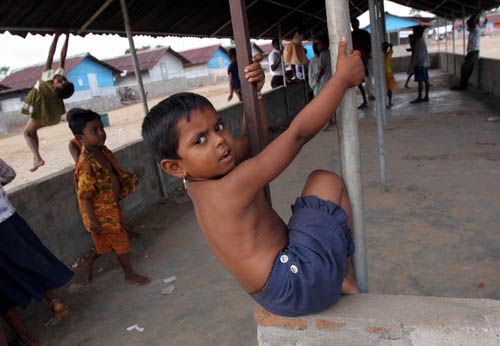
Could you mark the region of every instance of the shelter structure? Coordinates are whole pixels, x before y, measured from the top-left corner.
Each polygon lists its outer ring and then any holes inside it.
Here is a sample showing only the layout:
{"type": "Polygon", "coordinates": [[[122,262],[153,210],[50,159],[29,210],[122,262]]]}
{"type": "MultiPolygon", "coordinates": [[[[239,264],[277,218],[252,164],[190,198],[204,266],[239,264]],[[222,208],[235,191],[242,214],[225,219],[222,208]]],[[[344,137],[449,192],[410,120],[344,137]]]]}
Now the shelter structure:
{"type": "MultiPolygon", "coordinates": [[[[148,110],[132,34],[197,36],[210,37],[234,37],[241,69],[250,62],[251,56],[250,38],[291,38],[299,28],[308,28],[307,34],[313,36],[317,33],[328,32],[331,46],[336,47],[342,37],[350,37],[349,18],[357,17],[369,9],[371,24],[375,29],[372,38],[372,46],[379,46],[385,36],[383,0],[290,0],[228,0],[216,0],[208,2],[189,0],[183,1],[125,0],[116,1],[110,0],[77,0],[59,3],[48,0],[31,1],[27,0],[8,0],[0,3],[0,32],[7,31],[23,36],[30,32],[44,34],[64,29],[80,34],[95,33],[127,35],[129,41],[135,70],[140,88],[144,111],[148,110]]],[[[366,253],[364,247],[363,214],[358,131],[354,90],[349,90],[338,109],[340,150],[342,173],[352,202],[354,223],[354,237],[358,247],[354,260],[356,277],[362,291],[368,291],[368,281],[366,269],[366,253]]],[[[434,2],[427,0],[392,0],[396,3],[431,12],[440,17],[448,19],[462,18],[500,5],[500,0],[445,0],[434,2]]],[[[383,133],[385,118],[385,76],[383,69],[381,50],[375,50],[374,58],[377,68],[375,75],[377,83],[377,115],[382,184],[386,184],[383,133]]],[[[242,91],[252,154],[260,151],[259,120],[255,88],[242,80],[242,91]]],[[[332,67],[337,62],[336,50],[332,49],[332,67]]]]}
{"type": "MultiPolygon", "coordinates": [[[[138,51],[137,55],[142,76],[145,83],[179,78],[184,76],[184,64],[190,63],[185,57],[174,50],[170,47],[160,47],[158,48],[138,51]]],[[[136,78],[133,64],[130,53],[113,58],[104,60],[104,62],[123,72],[115,75],[117,86],[124,86],[136,84],[136,78]]]]}

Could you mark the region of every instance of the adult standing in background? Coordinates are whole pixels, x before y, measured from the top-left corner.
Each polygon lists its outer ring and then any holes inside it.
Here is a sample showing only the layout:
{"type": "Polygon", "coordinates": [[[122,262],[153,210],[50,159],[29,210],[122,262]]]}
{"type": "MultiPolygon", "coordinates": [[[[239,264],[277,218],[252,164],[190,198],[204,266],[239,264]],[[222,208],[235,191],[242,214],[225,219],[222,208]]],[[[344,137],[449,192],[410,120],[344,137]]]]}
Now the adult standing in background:
{"type": "MultiPolygon", "coordinates": [[[[319,93],[323,89],[328,82],[332,76],[332,71],[330,54],[329,47],[329,37],[326,35],[319,35],[315,40],[320,53],[319,57],[320,61],[320,65],[319,72],[316,79],[317,83],[319,83],[319,93]]],[[[327,129],[335,126],[336,122],[335,113],[334,113],[328,123],[327,129]]]]}
{"type": "MultiPolygon", "coordinates": [[[[352,34],[352,38],[353,50],[357,50],[360,51],[362,60],[365,67],[365,82],[370,78],[368,68],[368,61],[371,55],[371,37],[369,33],[365,30],[359,28],[359,19],[352,19],[351,24],[353,29],[352,34]]],[[[363,98],[363,102],[358,108],[362,109],[368,107],[366,92],[363,86],[363,82],[358,85],[359,89],[363,98]]]]}
{"type": "Polygon", "coordinates": [[[461,67],[461,79],[459,84],[451,87],[452,90],[465,90],[467,86],[470,76],[471,76],[475,66],[479,59],[480,43],[480,30],[478,26],[478,22],[479,18],[477,15],[474,15],[467,20],[467,28],[469,32],[468,42],[467,47],[467,54],[461,67]]]}
{"type": "Polygon", "coordinates": [[[272,76],[271,83],[272,88],[275,88],[284,85],[283,74],[283,65],[281,53],[280,48],[280,40],[276,38],[272,40],[272,45],[273,49],[268,58],[269,65],[271,76],[272,76]]]}
{"type": "Polygon", "coordinates": [[[308,67],[308,81],[311,88],[313,92],[313,95],[316,96],[319,92],[319,83],[317,79],[319,73],[320,67],[320,51],[319,51],[317,43],[315,42],[312,46],[314,54],[314,56],[310,61],[308,67]]]}

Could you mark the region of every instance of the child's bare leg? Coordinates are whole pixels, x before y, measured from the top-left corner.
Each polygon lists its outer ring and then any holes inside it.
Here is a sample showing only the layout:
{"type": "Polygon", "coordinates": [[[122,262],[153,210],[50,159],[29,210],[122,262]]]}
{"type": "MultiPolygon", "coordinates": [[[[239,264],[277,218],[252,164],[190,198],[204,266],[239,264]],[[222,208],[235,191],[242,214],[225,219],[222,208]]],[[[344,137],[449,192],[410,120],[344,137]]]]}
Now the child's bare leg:
{"type": "MultiPolygon", "coordinates": [[[[344,210],[348,217],[348,225],[352,230],[352,211],[350,201],[344,184],[341,178],[334,173],[322,170],[315,170],[309,175],[302,193],[302,196],[316,196],[322,199],[330,201],[338,205],[344,210]]],[[[354,294],[360,292],[355,281],[353,268],[352,265],[352,258],[348,258],[346,261],[346,267],[343,284],[341,290],[342,294],[354,294]]]]}
{"type": "Polygon", "coordinates": [[[55,320],[61,320],[69,314],[70,312],[69,308],[68,308],[54,292],[50,291],[44,291],[44,296],[46,300],[49,304],[53,312],[55,320]]]}
{"type": "Polygon", "coordinates": [[[27,328],[24,324],[20,319],[15,309],[11,309],[3,316],[8,325],[13,329],[22,343],[29,346],[39,346],[38,342],[32,337],[27,328]]]}
{"type": "Polygon", "coordinates": [[[84,269],[86,277],[87,283],[91,283],[93,279],[93,265],[96,259],[100,257],[102,255],[97,254],[94,250],[92,252],[85,256],[81,258],[80,263],[84,269]]]}
{"type": "Polygon", "coordinates": [[[138,285],[145,285],[150,283],[151,279],[147,277],[142,276],[134,272],[130,262],[129,253],[125,254],[117,255],[117,258],[124,271],[125,278],[125,282],[138,285]]]}
{"type": "Polygon", "coordinates": [[[24,131],[24,137],[29,147],[32,152],[34,157],[33,162],[33,167],[29,170],[33,172],[40,167],[44,165],[45,163],[41,156],[39,152],[39,141],[38,137],[37,132],[40,127],[31,119],[30,119],[26,125],[24,131]]]}

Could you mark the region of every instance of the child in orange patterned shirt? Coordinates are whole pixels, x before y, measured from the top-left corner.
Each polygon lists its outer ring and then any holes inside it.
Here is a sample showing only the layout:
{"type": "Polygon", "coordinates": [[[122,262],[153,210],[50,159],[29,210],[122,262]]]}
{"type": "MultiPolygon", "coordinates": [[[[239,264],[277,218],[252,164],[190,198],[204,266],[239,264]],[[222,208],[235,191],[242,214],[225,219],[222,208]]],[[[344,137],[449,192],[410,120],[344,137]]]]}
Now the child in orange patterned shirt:
{"type": "Polygon", "coordinates": [[[148,284],[151,280],[134,272],[131,265],[129,255],[131,248],[128,236],[124,226],[123,216],[119,201],[135,190],[137,183],[137,178],[133,173],[125,172],[119,167],[113,154],[105,145],[106,135],[99,114],[89,110],[74,108],[67,115],[69,127],[75,136],[83,145],[82,150],[75,168],[75,180],[79,207],[85,229],[90,232],[96,250],[84,258],[83,263],[87,270],[87,281],[92,281],[92,267],[94,262],[100,255],[111,252],[115,252],[118,260],[124,271],[125,281],[129,283],[143,285],[148,284]]]}

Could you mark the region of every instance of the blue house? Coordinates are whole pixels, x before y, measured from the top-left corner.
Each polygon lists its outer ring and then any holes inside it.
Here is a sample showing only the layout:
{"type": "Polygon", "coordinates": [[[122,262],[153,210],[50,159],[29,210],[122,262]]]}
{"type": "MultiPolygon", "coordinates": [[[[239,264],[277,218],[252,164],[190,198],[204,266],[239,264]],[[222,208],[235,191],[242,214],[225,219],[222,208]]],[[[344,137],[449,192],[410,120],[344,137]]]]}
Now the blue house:
{"type": "Polygon", "coordinates": [[[230,61],[227,50],[219,44],[206,47],[197,48],[179,52],[179,53],[190,62],[184,64],[184,71],[187,78],[213,75],[227,75],[227,66],[229,65],[230,61]]]}
{"type": "MultiPolygon", "coordinates": [[[[65,73],[69,81],[73,83],[75,87],[75,92],[71,98],[64,101],[68,103],[91,99],[97,96],[112,95],[116,94],[115,85],[113,78],[113,73],[120,73],[121,71],[101,61],[88,53],[83,55],[66,59],[65,73]]],[[[0,113],[20,112],[23,99],[41,77],[44,65],[37,65],[22,69],[14,72],[1,81],[5,89],[0,92],[0,113]]],[[[59,63],[55,62],[52,67],[57,70],[59,63]]]]}

